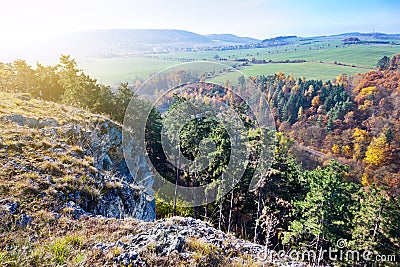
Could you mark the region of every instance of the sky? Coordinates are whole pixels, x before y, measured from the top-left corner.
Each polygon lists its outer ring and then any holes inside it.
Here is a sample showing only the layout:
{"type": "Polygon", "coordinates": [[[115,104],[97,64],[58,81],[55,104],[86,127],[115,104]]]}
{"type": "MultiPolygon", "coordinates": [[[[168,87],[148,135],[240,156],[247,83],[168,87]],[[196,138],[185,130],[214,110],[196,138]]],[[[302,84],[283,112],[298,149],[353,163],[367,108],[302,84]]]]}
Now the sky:
{"type": "Polygon", "coordinates": [[[68,32],[102,29],[178,29],[192,31],[200,34],[221,33],[229,33],[262,39],[284,35],[310,36],[334,34],[357,31],[362,32],[371,32],[400,33],[400,1],[394,0],[373,1],[369,0],[336,0],[332,1],[302,0],[171,0],[64,0],[14,0],[2,2],[0,12],[0,42],[18,42],[46,38],[68,32]]]}

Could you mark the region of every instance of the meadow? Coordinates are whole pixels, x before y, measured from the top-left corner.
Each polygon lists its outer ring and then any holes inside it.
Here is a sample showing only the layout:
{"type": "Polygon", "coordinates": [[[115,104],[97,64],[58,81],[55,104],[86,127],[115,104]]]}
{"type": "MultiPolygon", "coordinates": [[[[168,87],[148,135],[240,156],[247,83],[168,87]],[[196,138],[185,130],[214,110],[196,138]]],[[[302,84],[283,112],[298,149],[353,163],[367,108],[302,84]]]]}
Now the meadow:
{"type": "Polygon", "coordinates": [[[123,82],[127,82],[132,84],[138,79],[146,79],[151,75],[171,66],[175,65],[179,62],[173,61],[148,58],[148,57],[133,56],[131,57],[98,58],[95,58],[77,60],[79,68],[83,69],[85,73],[92,77],[97,79],[101,83],[113,86],[115,86],[123,82]]]}
{"type": "MultiPolygon", "coordinates": [[[[396,45],[344,45],[334,40],[314,41],[309,43],[305,41],[290,45],[275,47],[230,50],[214,51],[180,52],[174,52],[159,54],[148,54],[133,56],[106,58],[95,58],[78,60],[79,67],[91,76],[97,78],[99,82],[113,86],[117,85],[122,82],[134,83],[137,79],[145,80],[151,75],[171,66],[187,61],[195,61],[202,60],[215,61],[232,66],[236,66],[242,64],[234,60],[244,58],[270,61],[299,60],[304,60],[308,62],[300,63],[251,64],[243,67],[241,66],[237,68],[248,76],[265,75],[272,75],[280,71],[288,75],[292,73],[296,78],[304,77],[308,79],[327,80],[333,79],[343,72],[349,75],[367,72],[372,69],[376,68],[376,62],[384,56],[400,53],[400,46],[396,45]],[[216,55],[223,60],[216,60],[216,55]]],[[[224,73],[221,75],[213,78],[211,82],[222,83],[228,80],[232,83],[237,83],[237,75],[233,73],[224,73]]]]}
{"type": "MultiPolygon", "coordinates": [[[[262,64],[254,65],[243,67],[240,71],[247,76],[251,76],[272,75],[276,74],[277,72],[281,72],[287,75],[292,74],[296,78],[300,78],[303,76],[308,79],[313,79],[327,81],[336,78],[339,74],[344,73],[351,75],[366,71],[363,69],[355,68],[330,64],[325,64],[310,62],[306,62],[304,63],[288,63],[266,64],[262,64]]],[[[237,75],[234,73],[226,73],[226,74],[212,78],[210,81],[218,84],[222,84],[227,80],[234,84],[237,82],[237,75]]]]}

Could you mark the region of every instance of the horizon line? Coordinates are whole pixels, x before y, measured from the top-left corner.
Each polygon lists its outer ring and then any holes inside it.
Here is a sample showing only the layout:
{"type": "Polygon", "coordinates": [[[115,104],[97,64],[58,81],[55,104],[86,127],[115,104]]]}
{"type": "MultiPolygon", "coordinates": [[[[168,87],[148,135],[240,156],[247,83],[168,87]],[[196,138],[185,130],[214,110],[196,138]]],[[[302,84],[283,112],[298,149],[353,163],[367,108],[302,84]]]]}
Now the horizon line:
{"type": "Polygon", "coordinates": [[[148,30],[150,31],[154,30],[165,31],[180,31],[187,32],[203,36],[214,35],[233,35],[237,37],[246,38],[250,38],[259,40],[263,40],[275,38],[280,37],[294,36],[298,38],[307,37],[321,37],[336,36],[346,34],[373,34],[396,35],[400,35],[400,32],[394,32],[372,31],[368,32],[358,31],[347,31],[328,34],[307,35],[287,34],[282,33],[282,34],[271,36],[272,37],[260,38],[251,36],[247,36],[234,33],[227,32],[215,33],[216,32],[210,33],[197,33],[199,32],[184,29],[172,28],[99,28],[97,29],[89,29],[85,30],[69,31],[57,34],[58,35],[70,34],[75,33],[81,33],[99,31],[125,30],[139,30],[144,31],[148,30]]]}

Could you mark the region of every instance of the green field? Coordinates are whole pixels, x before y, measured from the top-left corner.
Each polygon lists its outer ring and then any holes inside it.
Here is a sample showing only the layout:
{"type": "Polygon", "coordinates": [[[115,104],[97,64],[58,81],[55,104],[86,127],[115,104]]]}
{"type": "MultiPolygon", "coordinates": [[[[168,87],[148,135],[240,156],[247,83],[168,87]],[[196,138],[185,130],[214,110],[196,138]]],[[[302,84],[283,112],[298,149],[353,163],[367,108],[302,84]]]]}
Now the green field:
{"type": "Polygon", "coordinates": [[[173,53],[157,55],[152,55],[161,59],[169,59],[174,60],[180,58],[186,58],[196,60],[213,60],[216,54],[222,58],[231,59],[240,58],[274,60],[274,61],[283,60],[303,59],[309,61],[324,61],[333,62],[335,61],[351,65],[355,65],[367,68],[375,68],[378,60],[384,56],[387,56],[400,53],[400,46],[390,45],[352,45],[343,47],[342,45],[336,47],[336,45],[331,43],[322,42],[317,44],[307,45],[297,45],[277,47],[239,50],[189,52],[173,53]]]}
{"type": "Polygon", "coordinates": [[[83,69],[85,73],[96,79],[101,83],[114,86],[122,82],[134,83],[138,79],[145,79],[149,77],[149,75],[156,73],[166,68],[177,64],[179,62],[139,57],[120,57],[116,58],[95,58],[77,61],[79,68],[83,69]]]}
{"type": "MultiPolygon", "coordinates": [[[[297,78],[303,76],[308,79],[330,80],[342,73],[346,73],[350,75],[358,73],[364,73],[376,67],[377,61],[384,56],[389,56],[400,53],[400,46],[390,45],[355,45],[345,46],[333,41],[329,43],[325,41],[305,45],[299,44],[278,47],[217,51],[181,52],[177,53],[155,54],[150,54],[139,56],[107,58],[95,58],[83,60],[78,60],[79,67],[92,77],[96,78],[102,83],[114,86],[122,82],[134,83],[135,79],[146,79],[152,74],[174,65],[181,64],[181,60],[209,60],[213,61],[216,54],[220,57],[228,60],[220,62],[231,66],[241,64],[234,61],[235,58],[262,59],[275,61],[284,60],[304,59],[309,62],[301,63],[253,64],[239,69],[248,76],[265,75],[272,75],[278,72],[288,74],[292,73],[297,78]],[[333,62],[342,63],[350,66],[335,65],[333,62]]],[[[228,73],[211,80],[219,83],[229,80],[233,83],[237,81],[235,73],[228,73]]]]}
{"type": "Polygon", "coordinates": [[[386,55],[387,56],[394,54],[400,53],[400,46],[349,46],[347,47],[330,48],[318,50],[311,50],[307,49],[298,51],[282,52],[261,55],[256,58],[269,60],[304,59],[308,61],[313,61],[317,62],[322,61],[332,62],[336,61],[342,63],[359,66],[367,68],[376,68],[377,61],[386,55]]]}
{"type": "MultiPolygon", "coordinates": [[[[325,64],[310,62],[306,62],[304,63],[297,63],[267,64],[253,65],[240,69],[245,75],[249,76],[272,75],[278,72],[281,72],[287,75],[291,73],[293,74],[295,78],[299,78],[303,76],[308,79],[313,79],[327,81],[336,78],[339,74],[344,73],[351,75],[356,74],[361,72],[365,72],[365,69],[355,68],[330,64],[325,64]]],[[[209,81],[220,84],[228,80],[233,84],[237,83],[237,75],[234,73],[228,73],[221,76],[215,77],[209,81]]]]}

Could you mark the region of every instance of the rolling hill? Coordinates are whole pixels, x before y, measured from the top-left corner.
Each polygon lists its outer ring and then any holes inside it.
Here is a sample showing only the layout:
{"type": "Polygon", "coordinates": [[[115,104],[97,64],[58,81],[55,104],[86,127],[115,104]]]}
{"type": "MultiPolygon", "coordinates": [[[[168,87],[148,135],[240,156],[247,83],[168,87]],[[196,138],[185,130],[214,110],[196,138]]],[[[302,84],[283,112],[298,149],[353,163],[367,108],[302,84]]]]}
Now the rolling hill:
{"type": "Polygon", "coordinates": [[[261,41],[259,40],[254,38],[248,37],[239,37],[235,35],[231,34],[211,34],[205,36],[207,37],[213,41],[230,43],[237,44],[247,44],[258,43],[261,41]]]}

